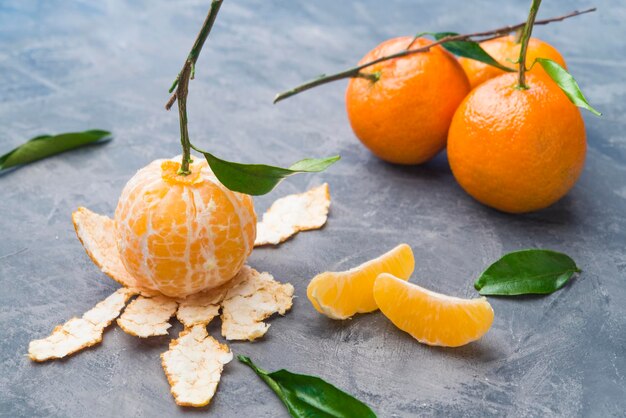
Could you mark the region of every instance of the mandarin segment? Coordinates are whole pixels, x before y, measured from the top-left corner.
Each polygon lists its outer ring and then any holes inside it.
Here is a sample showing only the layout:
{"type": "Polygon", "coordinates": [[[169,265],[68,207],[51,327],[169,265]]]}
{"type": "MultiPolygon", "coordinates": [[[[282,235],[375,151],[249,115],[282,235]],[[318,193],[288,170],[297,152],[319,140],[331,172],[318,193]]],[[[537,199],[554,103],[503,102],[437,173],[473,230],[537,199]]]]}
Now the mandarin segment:
{"type": "MultiPolygon", "coordinates": [[[[366,68],[364,72],[370,74],[379,74],[378,80],[374,81],[360,77],[351,78],[346,92],[346,107],[351,126],[355,134],[367,148],[380,158],[391,163],[404,164],[419,164],[428,161],[445,147],[448,129],[456,108],[470,90],[469,82],[462,68],[454,57],[440,46],[435,46],[427,52],[416,53],[400,58],[384,61],[366,68]]],[[[385,41],[368,53],[358,64],[363,64],[406,49],[412,41],[413,37],[401,37],[385,41]]],[[[420,37],[413,43],[412,48],[423,47],[433,42],[420,37]]]]}
{"type": "Polygon", "coordinates": [[[217,180],[205,160],[199,159],[190,166],[191,174],[187,176],[177,175],[179,164],[176,160],[157,160],[140,170],[128,183],[121,194],[115,216],[115,235],[120,257],[126,269],[141,286],[156,290],[165,295],[180,298],[201,291],[217,287],[231,279],[241,268],[252,249],[256,233],[256,216],[250,196],[230,191],[217,180]]]}
{"type": "Polygon", "coordinates": [[[372,291],[375,279],[381,273],[391,273],[407,281],[413,271],[415,262],[412,250],[407,244],[401,244],[388,252],[355,268],[342,272],[325,272],[313,277],[307,288],[307,296],[317,311],[333,319],[347,319],[358,313],[365,313],[374,311],[378,309],[372,291]]]}
{"type": "Polygon", "coordinates": [[[491,327],[494,316],[493,309],[484,297],[473,299],[463,299],[436,293],[400,279],[392,275],[383,273],[375,280],[373,292],[376,302],[382,313],[400,329],[408,333],[420,342],[428,345],[437,346],[456,347],[464,345],[481,338],[491,327]]]}

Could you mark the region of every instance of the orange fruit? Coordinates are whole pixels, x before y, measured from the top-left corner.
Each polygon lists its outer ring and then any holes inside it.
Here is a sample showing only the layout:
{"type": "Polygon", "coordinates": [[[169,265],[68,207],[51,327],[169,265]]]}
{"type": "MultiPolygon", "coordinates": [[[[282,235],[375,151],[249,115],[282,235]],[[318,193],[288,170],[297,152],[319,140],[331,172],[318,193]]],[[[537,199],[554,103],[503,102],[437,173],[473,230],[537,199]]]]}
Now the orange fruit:
{"type": "Polygon", "coordinates": [[[135,279],[140,286],[156,290],[170,297],[182,297],[219,286],[235,276],[252,250],[256,232],[256,217],[251,196],[230,191],[219,182],[203,159],[199,159],[190,166],[191,175],[183,176],[177,174],[180,164],[178,158],[170,160],[156,160],[137,172],[129,181],[121,194],[115,214],[115,235],[120,257],[126,269],[135,279]]]}
{"type": "MultiPolygon", "coordinates": [[[[453,56],[439,46],[435,46],[428,52],[416,53],[400,58],[384,61],[367,68],[362,72],[380,74],[378,81],[361,78],[350,79],[346,93],[346,104],[349,121],[354,132],[364,145],[380,158],[391,163],[404,164],[418,164],[428,161],[445,147],[448,129],[455,110],[470,89],[469,84],[463,70],[453,56]]],[[[404,50],[410,43],[413,37],[401,37],[385,41],[371,51],[361,60],[360,64],[404,50]]],[[[428,39],[418,38],[413,45],[413,49],[432,43],[428,39]]]]}
{"type": "MultiPolygon", "coordinates": [[[[513,63],[519,58],[520,46],[513,35],[503,37],[494,39],[487,41],[481,43],[482,48],[501,64],[514,69],[518,69],[518,64],[513,63]]],[[[472,88],[473,88],[489,79],[505,74],[505,71],[472,59],[461,57],[459,61],[466,73],[472,88]]],[[[562,56],[554,47],[547,43],[536,38],[530,38],[528,45],[526,60],[527,66],[531,66],[536,58],[547,58],[555,61],[566,69],[566,64],[562,56]]],[[[535,65],[530,72],[544,72],[543,68],[539,65],[535,65]]]]}
{"type": "Polygon", "coordinates": [[[374,311],[378,309],[372,293],[373,285],[376,278],[380,273],[388,272],[407,280],[413,272],[415,263],[411,248],[406,244],[401,244],[388,252],[355,268],[342,272],[325,272],[313,277],[307,288],[307,296],[317,311],[333,319],[347,319],[357,313],[365,313],[374,311]]]}
{"type": "Polygon", "coordinates": [[[516,89],[517,74],[511,73],[500,76],[484,83],[472,91],[458,108],[451,125],[448,140],[448,158],[454,176],[464,190],[482,203],[505,212],[520,213],[542,209],[557,201],[572,188],[582,171],[586,152],[586,139],[584,123],[579,110],[547,75],[527,74],[527,90],[516,89]]]}
{"type": "Polygon", "coordinates": [[[373,293],[376,302],[382,313],[400,329],[408,333],[420,342],[425,344],[437,346],[456,347],[464,345],[481,338],[491,327],[494,316],[493,309],[484,297],[473,299],[463,299],[436,293],[388,274],[384,273],[378,276],[374,284],[373,293]]]}

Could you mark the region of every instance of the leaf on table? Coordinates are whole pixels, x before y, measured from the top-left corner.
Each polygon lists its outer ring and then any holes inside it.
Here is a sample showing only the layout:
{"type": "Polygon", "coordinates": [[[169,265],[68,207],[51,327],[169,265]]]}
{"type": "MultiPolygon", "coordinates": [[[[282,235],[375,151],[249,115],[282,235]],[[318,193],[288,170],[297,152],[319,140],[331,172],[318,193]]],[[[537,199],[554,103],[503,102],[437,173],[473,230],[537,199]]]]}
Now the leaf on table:
{"type": "Polygon", "coordinates": [[[495,295],[508,296],[528,294],[549,294],[563,287],[574,274],[581,271],[569,256],[555,251],[538,249],[528,249],[510,253],[505,255],[486,269],[477,280],[474,285],[481,295],[495,295]]]}
{"type": "Polygon", "coordinates": [[[257,367],[248,357],[239,355],[238,360],[248,366],[272,389],[286,406],[291,416],[295,418],[318,417],[351,418],[355,417],[364,418],[375,418],[376,414],[367,405],[345,392],[326,382],[318,377],[292,373],[283,369],[271,373],[257,367]]]}
{"type": "Polygon", "coordinates": [[[0,170],[29,163],[70,150],[100,141],[111,136],[110,132],[102,130],[89,130],[81,132],[66,133],[52,136],[46,135],[35,137],[0,157],[0,170]]]}
{"type": "Polygon", "coordinates": [[[597,116],[601,116],[601,113],[592,107],[584,96],[578,84],[573,76],[565,69],[556,62],[550,59],[544,58],[536,58],[535,62],[539,63],[552,80],[559,86],[572,103],[579,107],[585,108],[597,116]]]}
{"type": "Polygon", "coordinates": [[[260,164],[242,164],[223,160],[207,152],[194,148],[203,154],[212,170],[221,183],[231,190],[251,195],[261,195],[266,194],[279,184],[283,179],[294,174],[300,173],[321,172],[341,158],[337,156],[319,159],[304,159],[295,163],[288,168],[284,168],[260,164]]]}

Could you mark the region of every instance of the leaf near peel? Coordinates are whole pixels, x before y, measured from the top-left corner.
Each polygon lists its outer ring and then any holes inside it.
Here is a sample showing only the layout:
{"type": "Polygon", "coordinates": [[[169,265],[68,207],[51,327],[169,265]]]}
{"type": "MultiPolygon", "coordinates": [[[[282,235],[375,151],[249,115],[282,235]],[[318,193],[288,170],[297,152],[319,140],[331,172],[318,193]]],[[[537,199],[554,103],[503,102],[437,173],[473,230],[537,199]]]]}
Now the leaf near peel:
{"type": "Polygon", "coordinates": [[[244,164],[227,161],[219,158],[207,152],[194,148],[197,151],[203,154],[216,177],[230,190],[251,195],[261,195],[269,193],[275,187],[285,178],[298,173],[321,172],[341,158],[339,156],[317,159],[304,159],[295,163],[288,168],[284,168],[260,164],[244,164]]]}
{"type": "Polygon", "coordinates": [[[555,251],[538,249],[528,249],[510,253],[505,255],[486,269],[476,281],[474,285],[481,295],[491,295],[508,296],[528,294],[549,294],[564,286],[574,273],[580,272],[573,259],[566,255],[555,251]]]}
{"type": "Polygon", "coordinates": [[[565,69],[556,62],[550,59],[544,58],[536,58],[535,62],[540,64],[544,70],[549,76],[559,87],[573,104],[579,107],[585,108],[597,116],[601,116],[601,113],[592,107],[584,96],[578,84],[573,76],[565,69]]]}

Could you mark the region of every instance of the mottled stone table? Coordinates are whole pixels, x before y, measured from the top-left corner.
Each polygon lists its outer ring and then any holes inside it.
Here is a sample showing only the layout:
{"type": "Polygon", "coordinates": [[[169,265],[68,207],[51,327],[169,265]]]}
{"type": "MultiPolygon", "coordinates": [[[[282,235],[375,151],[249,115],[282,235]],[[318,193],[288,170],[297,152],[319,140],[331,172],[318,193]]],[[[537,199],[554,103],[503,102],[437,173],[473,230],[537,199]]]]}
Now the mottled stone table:
{"type": "MultiPolygon", "coordinates": [[[[424,166],[409,168],[388,165],[371,156],[353,137],[343,109],[344,82],[332,84],[273,106],[274,93],[320,73],[344,69],[385,38],[429,30],[478,31],[524,20],[528,1],[334,1],[226,0],[190,87],[190,132],[195,142],[225,158],[286,164],[305,156],[341,154],[344,159],[326,173],[292,178],[270,195],[256,200],[259,212],[278,197],[328,180],[333,198],[330,220],[323,231],[303,233],[281,247],[255,250],[251,264],[297,286],[293,312],[271,321],[271,330],[260,342],[230,344],[235,353],[249,355],[267,369],[282,368],[319,375],[370,403],[381,417],[436,416],[624,416],[626,412],[626,90],[625,3],[597,0],[595,14],[536,29],[536,34],[558,46],[589,98],[605,115],[599,119],[584,111],[589,145],[587,165],[579,183],[566,198],[545,211],[523,216],[506,215],[481,206],[466,195],[454,181],[443,154],[424,166]],[[496,316],[492,330],[481,341],[459,349],[432,348],[418,344],[376,312],[344,322],[331,322],[315,312],[305,297],[306,282],[321,270],[349,268],[402,242],[412,245],[417,261],[413,280],[435,290],[464,297],[476,296],[472,286],[475,275],[505,252],[528,247],[546,247],[570,253],[585,272],[552,296],[491,300],[496,316]]],[[[118,286],[94,268],[74,234],[69,213],[80,205],[111,215],[123,185],[132,174],[151,160],[178,154],[177,115],[163,110],[168,90],[206,13],[209,1],[65,1],[5,0],[0,3],[0,152],[36,135],[94,128],[110,129],[116,134],[113,142],[64,154],[0,176],[0,417],[144,417],[167,416],[264,417],[287,416],[274,394],[237,360],[227,366],[212,405],[195,412],[174,405],[159,359],[170,338],[139,340],[114,327],[106,332],[103,344],[62,361],[33,365],[25,355],[29,340],[47,335],[52,327],[88,309],[118,286]]],[[[539,15],[546,17],[593,5],[589,1],[546,1],[539,15]]],[[[209,331],[219,335],[218,322],[209,331]]]]}

